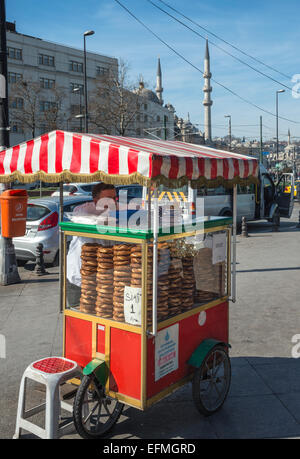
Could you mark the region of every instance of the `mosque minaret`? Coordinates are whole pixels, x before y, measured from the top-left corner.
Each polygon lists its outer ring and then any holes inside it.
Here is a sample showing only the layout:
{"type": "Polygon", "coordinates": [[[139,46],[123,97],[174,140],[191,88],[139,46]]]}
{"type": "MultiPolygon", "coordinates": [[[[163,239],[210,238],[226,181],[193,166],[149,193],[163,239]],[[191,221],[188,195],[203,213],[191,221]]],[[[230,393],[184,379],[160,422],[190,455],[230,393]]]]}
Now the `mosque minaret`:
{"type": "Polygon", "coordinates": [[[204,108],[204,135],[206,143],[212,143],[211,117],[211,107],[213,103],[211,97],[212,88],[210,84],[210,80],[212,75],[210,71],[210,58],[208,44],[208,40],[206,40],[206,46],[204,62],[204,75],[203,73],[204,81],[204,86],[203,90],[204,94],[204,98],[203,102],[204,108]]]}

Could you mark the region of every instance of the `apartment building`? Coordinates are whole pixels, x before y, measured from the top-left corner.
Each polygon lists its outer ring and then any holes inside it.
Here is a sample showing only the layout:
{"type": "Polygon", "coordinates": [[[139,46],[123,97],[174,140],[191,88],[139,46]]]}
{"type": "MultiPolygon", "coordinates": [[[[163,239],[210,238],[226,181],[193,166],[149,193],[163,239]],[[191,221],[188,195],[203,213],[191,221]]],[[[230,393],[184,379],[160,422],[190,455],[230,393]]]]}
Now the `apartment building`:
{"type": "MultiPolygon", "coordinates": [[[[84,120],[75,116],[83,113],[84,99],[84,55],[82,50],[47,41],[42,39],[17,32],[15,23],[7,23],[8,79],[8,86],[10,125],[10,146],[17,144],[32,137],[33,129],[22,121],[22,110],[24,110],[24,100],[13,92],[16,82],[20,81],[33,83],[40,88],[37,109],[40,115],[50,110],[57,102],[57,95],[55,88],[63,96],[60,100],[60,129],[78,131],[84,126],[84,120]]],[[[110,71],[118,73],[118,60],[115,58],[86,51],[87,79],[88,91],[92,92],[100,76],[107,74],[110,71]]],[[[38,116],[33,135],[37,136],[48,131],[47,117],[38,116]]]]}

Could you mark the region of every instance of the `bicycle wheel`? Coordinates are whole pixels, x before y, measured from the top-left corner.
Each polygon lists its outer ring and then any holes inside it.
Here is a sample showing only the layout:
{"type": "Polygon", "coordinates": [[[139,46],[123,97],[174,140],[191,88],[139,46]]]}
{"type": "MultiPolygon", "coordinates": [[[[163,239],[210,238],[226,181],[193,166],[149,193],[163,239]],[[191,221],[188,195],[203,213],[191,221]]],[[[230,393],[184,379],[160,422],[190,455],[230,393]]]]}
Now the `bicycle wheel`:
{"type": "Polygon", "coordinates": [[[74,423],[77,431],[83,438],[92,439],[100,438],[110,430],[118,420],[122,412],[124,405],[116,400],[106,396],[104,388],[93,374],[86,376],[84,376],[74,399],[73,412],[74,423]]]}
{"type": "Polygon", "coordinates": [[[230,361],[227,350],[228,349],[221,345],[216,345],[208,352],[201,365],[195,372],[192,386],[194,402],[199,412],[204,415],[207,416],[211,415],[220,409],[224,403],[229,390],[231,378],[231,368],[230,361]]]}

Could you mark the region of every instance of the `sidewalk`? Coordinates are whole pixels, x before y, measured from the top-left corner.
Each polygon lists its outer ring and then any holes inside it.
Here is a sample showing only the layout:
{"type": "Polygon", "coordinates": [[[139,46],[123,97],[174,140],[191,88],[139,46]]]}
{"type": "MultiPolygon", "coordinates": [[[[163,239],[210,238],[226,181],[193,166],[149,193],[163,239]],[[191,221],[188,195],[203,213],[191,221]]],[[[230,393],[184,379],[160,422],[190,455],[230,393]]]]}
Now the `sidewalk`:
{"type": "MultiPolygon", "coordinates": [[[[249,239],[238,236],[237,255],[237,303],[230,303],[230,330],[232,381],[229,395],[221,411],[209,418],[202,417],[197,411],[192,400],[190,383],[143,413],[128,406],[108,438],[186,439],[217,438],[300,438],[300,359],[292,358],[292,336],[300,333],[299,299],[300,295],[300,230],[296,228],[300,206],[296,204],[292,220],[283,220],[280,232],[272,233],[270,223],[248,223],[249,239]]],[[[33,264],[18,269],[23,283],[0,288],[0,333],[6,338],[6,358],[0,358],[0,438],[12,438],[15,426],[19,385],[24,369],[33,361],[43,357],[62,354],[62,316],[59,311],[58,268],[47,268],[49,275],[37,277],[31,269],[33,264]]],[[[39,400],[44,394],[35,389],[34,399],[39,400]]],[[[66,438],[80,438],[75,432],[66,438]]],[[[29,438],[34,436],[24,433],[24,437],[29,438]]]]}

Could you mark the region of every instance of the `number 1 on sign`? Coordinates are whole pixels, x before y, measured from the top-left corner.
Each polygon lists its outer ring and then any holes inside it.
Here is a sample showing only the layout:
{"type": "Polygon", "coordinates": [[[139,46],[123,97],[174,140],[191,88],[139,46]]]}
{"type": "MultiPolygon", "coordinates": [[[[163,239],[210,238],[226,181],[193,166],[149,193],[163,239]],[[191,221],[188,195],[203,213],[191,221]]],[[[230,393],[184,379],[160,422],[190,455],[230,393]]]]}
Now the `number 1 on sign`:
{"type": "Polygon", "coordinates": [[[142,297],[141,288],[137,288],[133,287],[125,286],[124,293],[124,314],[126,322],[135,325],[141,325],[141,311],[142,297]]]}

